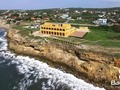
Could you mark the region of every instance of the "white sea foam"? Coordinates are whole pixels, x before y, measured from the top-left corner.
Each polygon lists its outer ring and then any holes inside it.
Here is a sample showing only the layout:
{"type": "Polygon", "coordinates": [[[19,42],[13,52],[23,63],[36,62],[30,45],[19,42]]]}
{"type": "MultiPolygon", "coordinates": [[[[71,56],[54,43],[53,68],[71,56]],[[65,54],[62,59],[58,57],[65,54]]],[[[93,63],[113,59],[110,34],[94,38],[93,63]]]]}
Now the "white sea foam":
{"type": "MultiPolygon", "coordinates": [[[[76,78],[74,75],[66,73],[60,70],[53,68],[52,68],[48,65],[47,64],[34,59],[34,58],[25,57],[21,56],[15,56],[15,54],[11,54],[11,52],[9,51],[7,51],[7,45],[6,41],[2,47],[5,47],[1,49],[5,51],[1,51],[0,54],[2,57],[3,55],[3,57],[11,60],[10,63],[11,64],[16,64],[16,69],[17,69],[19,73],[24,75],[24,78],[22,78],[19,84],[19,90],[27,90],[27,86],[28,87],[34,83],[35,83],[39,80],[43,78],[44,78],[48,79],[47,83],[44,82],[43,81],[42,88],[44,90],[51,90],[52,87],[52,90],[54,90],[62,83],[67,85],[73,90],[106,90],[103,88],[96,87],[91,84],[87,83],[81,79],[76,78]],[[33,77],[31,80],[31,76],[33,77]],[[47,84],[47,87],[46,85],[47,84]]],[[[16,87],[12,88],[14,89],[18,88],[16,87]]]]}
{"type": "Polygon", "coordinates": [[[54,83],[63,83],[69,85],[69,87],[73,90],[104,90],[104,88],[100,88],[96,87],[91,84],[89,84],[82,80],[77,78],[71,74],[66,73],[61,71],[60,70],[49,67],[49,65],[47,65],[47,64],[34,59],[34,58],[25,57],[21,56],[16,56],[15,58],[15,55],[10,53],[11,52],[0,52],[1,55],[2,53],[2,57],[3,56],[11,59],[11,64],[16,64],[16,67],[20,74],[24,74],[25,75],[24,77],[19,84],[19,89],[22,90],[27,90],[26,88],[32,84],[34,81],[34,83],[38,81],[38,80],[43,78],[47,78],[48,80],[47,84],[48,84],[49,87],[44,87],[46,86],[44,84],[43,82],[43,88],[45,88],[42,90],[46,90],[45,89],[46,88],[47,88],[47,90],[49,90],[49,88],[50,87],[54,88],[57,88],[54,85],[54,83]],[[29,79],[32,74],[34,78],[35,76],[34,80],[30,79],[29,79]],[[14,55],[14,59],[13,57],[14,55]]]}
{"type": "Polygon", "coordinates": [[[7,50],[7,45],[9,44],[5,43],[8,41],[3,37],[1,37],[0,40],[1,44],[0,45],[0,51],[5,50],[7,50]]]}

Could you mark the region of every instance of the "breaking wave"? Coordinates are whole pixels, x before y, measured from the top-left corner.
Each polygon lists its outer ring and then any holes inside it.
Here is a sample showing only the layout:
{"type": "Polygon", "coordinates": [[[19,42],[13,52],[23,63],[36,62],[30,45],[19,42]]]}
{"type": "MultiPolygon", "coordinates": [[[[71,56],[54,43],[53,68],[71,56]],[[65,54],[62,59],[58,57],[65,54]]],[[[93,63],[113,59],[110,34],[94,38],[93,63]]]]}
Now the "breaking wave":
{"type": "Polygon", "coordinates": [[[7,42],[5,38],[1,37],[0,36],[0,40],[2,43],[0,45],[0,57],[2,57],[5,59],[1,61],[0,60],[0,64],[6,62],[6,60],[10,60],[9,61],[7,64],[8,66],[15,65],[15,69],[16,69],[19,75],[23,75],[23,76],[20,80],[17,85],[13,87],[13,90],[106,90],[103,88],[96,87],[91,84],[87,83],[81,79],[76,78],[74,75],[66,73],[60,70],[53,68],[52,68],[48,65],[47,64],[26,56],[27,57],[23,56],[17,55],[13,53],[12,53],[8,50],[7,49],[7,42]],[[35,87],[36,87],[36,89],[32,88],[35,87]]]}

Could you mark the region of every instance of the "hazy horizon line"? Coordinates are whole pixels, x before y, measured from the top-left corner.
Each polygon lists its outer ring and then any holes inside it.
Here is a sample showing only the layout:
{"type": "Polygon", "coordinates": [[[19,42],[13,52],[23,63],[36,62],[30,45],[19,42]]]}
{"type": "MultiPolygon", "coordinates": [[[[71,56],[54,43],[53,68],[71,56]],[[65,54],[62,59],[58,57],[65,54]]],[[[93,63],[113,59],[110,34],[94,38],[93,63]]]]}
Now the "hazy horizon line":
{"type": "Polygon", "coordinates": [[[0,9],[1,10],[38,10],[51,9],[64,9],[75,8],[88,9],[105,9],[116,8],[120,8],[120,7],[89,7],[91,8],[85,7],[69,7],[61,8],[57,7],[59,8],[55,7],[57,8],[46,8],[34,9],[0,9]]]}

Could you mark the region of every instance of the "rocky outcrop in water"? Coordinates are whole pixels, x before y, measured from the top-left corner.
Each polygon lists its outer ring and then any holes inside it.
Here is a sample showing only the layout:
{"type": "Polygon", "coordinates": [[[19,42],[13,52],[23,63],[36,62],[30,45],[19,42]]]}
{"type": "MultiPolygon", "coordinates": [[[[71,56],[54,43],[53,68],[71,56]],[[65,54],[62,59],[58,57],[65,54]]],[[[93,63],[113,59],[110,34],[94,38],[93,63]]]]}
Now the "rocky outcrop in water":
{"type": "MultiPolygon", "coordinates": [[[[9,45],[9,49],[10,49],[19,54],[33,56],[39,58],[44,58],[50,61],[51,62],[56,63],[60,66],[66,67],[68,69],[64,69],[68,71],[69,71],[78,77],[82,78],[88,82],[95,84],[97,86],[104,87],[109,90],[117,90],[120,88],[115,88],[115,87],[110,85],[112,80],[118,79],[118,70],[120,70],[120,59],[118,58],[113,57],[109,55],[105,55],[101,53],[89,51],[79,49],[73,46],[65,45],[64,45],[60,43],[53,42],[48,40],[48,41],[41,39],[31,39],[27,37],[23,37],[19,34],[17,33],[20,31],[16,30],[9,30],[7,36],[9,45]]],[[[45,61],[44,59],[43,61],[45,61]]]]}

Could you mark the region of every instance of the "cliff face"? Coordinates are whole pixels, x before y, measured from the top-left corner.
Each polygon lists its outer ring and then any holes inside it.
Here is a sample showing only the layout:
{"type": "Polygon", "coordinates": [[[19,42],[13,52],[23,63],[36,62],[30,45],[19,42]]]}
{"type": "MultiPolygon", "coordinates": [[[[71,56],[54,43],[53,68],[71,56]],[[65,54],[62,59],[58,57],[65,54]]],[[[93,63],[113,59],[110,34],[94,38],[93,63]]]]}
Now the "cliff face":
{"type": "Polygon", "coordinates": [[[72,46],[64,45],[62,44],[49,41],[40,39],[39,40],[35,40],[23,37],[19,35],[17,30],[9,30],[7,36],[9,45],[9,49],[13,50],[13,51],[18,53],[21,54],[43,58],[46,58],[52,62],[58,63],[61,67],[61,65],[68,67],[69,70],[73,70],[71,71],[77,76],[84,79],[85,80],[98,86],[104,87],[108,89],[109,90],[117,90],[117,87],[116,89],[110,85],[112,79],[113,80],[118,79],[118,71],[120,68],[120,59],[99,53],[88,51],[83,50],[79,50],[78,48],[72,46]]]}

